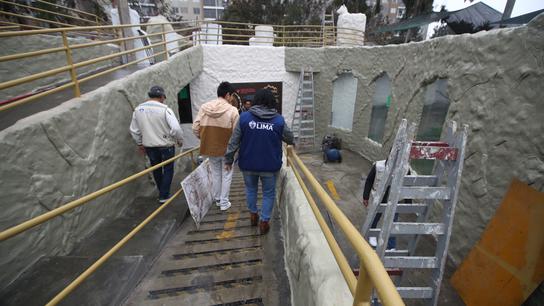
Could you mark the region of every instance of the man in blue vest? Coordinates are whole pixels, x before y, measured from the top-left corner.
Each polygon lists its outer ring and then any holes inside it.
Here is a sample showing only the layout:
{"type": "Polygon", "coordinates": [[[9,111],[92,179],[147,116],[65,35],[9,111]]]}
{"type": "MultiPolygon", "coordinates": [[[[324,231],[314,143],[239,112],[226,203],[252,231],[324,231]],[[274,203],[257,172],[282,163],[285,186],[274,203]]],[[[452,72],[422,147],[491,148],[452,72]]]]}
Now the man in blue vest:
{"type": "Polygon", "coordinates": [[[239,167],[243,173],[248,207],[250,214],[252,227],[259,225],[260,234],[265,235],[269,230],[269,222],[272,212],[275,199],[275,188],[277,174],[282,165],[282,140],[289,144],[293,144],[293,134],[286,124],[284,119],[276,110],[276,100],[272,92],[266,89],[257,90],[252,106],[248,111],[241,114],[239,120],[236,124],[225,155],[225,162],[227,170],[231,169],[235,153],[239,148],[239,167]],[[263,197],[262,208],[259,213],[257,206],[257,195],[259,178],[261,180],[263,197]]]}

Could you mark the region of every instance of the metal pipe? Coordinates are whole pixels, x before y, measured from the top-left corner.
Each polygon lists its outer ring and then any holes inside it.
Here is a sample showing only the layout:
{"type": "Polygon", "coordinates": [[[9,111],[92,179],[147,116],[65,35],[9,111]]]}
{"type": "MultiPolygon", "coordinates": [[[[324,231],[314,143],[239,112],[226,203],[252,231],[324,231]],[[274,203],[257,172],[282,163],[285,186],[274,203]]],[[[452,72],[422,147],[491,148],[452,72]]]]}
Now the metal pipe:
{"type": "Polygon", "coordinates": [[[199,147],[197,147],[181,153],[165,161],[140,172],[130,176],[122,180],[75,200],[41,215],[33,218],[22,223],[0,232],[0,241],[8,239],[20,233],[49,220],[86,203],[100,196],[127,184],[132,181],[180,158],[190,153],[199,149],[199,147]]]}
{"type": "Polygon", "coordinates": [[[371,305],[373,285],[371,281],[365,268],[365,264],[361,259],[359,267],[359,277],[357,281],[356,294],[355,292],[353,306],[369,306],[371,305]]]}
{"type": "Polygon", "coordinates": [[[15,54],[11,55],[1,56],[0,58],[0,62],[1,62],[20,59],[28,57],[38,56],[57,52],[63,51],[66,49],[63,47],[56,47],[58,48],[53,48],[41,50],[15,54]]]}
{"type": "Polygon", "coordinates": [[[89,76],[81,79],[78,81],[81,83],[95,78],[115,71],[126,67],[149,59],[154,57],[160,55],[166,51],[162,51],[153,55],[140,59],[129,62],[109,69],[89,76]]]}
{"type": "Polygon", "coordinates": [[[357,281],[349,264],[333,234],[327,224],[311,194],[300,175],[294,166],[293,161],[288,158],[288,163],[291,167],[295,176],[305,195],[316,218],[319,225],[333,254],[343,276],[352,295],[355,295],[356,289],[357,281]]]}
{"type": "Polygon", "coordinates": [[[44,91],[26,98],[18,100],[14,102],[0,106],[0,112],[23,104],[50,94],[55,93],[70,87],[75,83],[71,82],[70,83],[64,84],[60,86],[50,90],[44,91]]]}
{"type": "Polygon", "coordinates": [[[146,225],[152,220],[181,194],[183,190],[179,189],[175,194],[138,225],[95,262],[59,293],[51,300],[45,306],[52,306],[56,305],[64,299],[69,294],[74,290],[85,280],[90,276],[101,266],[133,237],[146,225]]]}
{"type": "Polygon", "coordinates": [[[97,18],[99,18],[97,15],[79,10],[72,8],[71,8],[53,3],[41,0],[35,0],[33,1],[39,2],[45,4],[52,5],[50,6],[60,7],[68,10],[77,12],[79,13],[88,15],[93,16],[97,18]]]}
{"type": "Polygon", "coordinates": [[[17,14],[0,10],[0,13],[3,14],[10,16],[18,17],[23,18],[34,20],[36,20],[48,23],[66,26],[70,27],[74,27],[72,25],[60,22],[53,21],[45,19],[29,16],[25,15],[17,14]]]}
{"type": "Polygon", "coordinates": [[[70,18],[87,22],[93,23],[97,25],[99,25],[99,23],[94,21],[64,14],[56,12],[38,8],[21,4],[4,0],[0,0],[1,3],[5,3],[10,4],[17,6],[26,8],[32,10],[49,13],[56,15],[70,18]]]}
{"type": "Polygon", "coordinates": [[[77,74],[73,63],[72,55],[67,38],[66,33],[64,30],[62,33],[63,43],[65,50],[66,57],[68,66],[70,67],[70,73],[71,79],[74,84],[74,96],[77,97],[81,96],[80,88],[78,82],[77,78],[77,74]]]}

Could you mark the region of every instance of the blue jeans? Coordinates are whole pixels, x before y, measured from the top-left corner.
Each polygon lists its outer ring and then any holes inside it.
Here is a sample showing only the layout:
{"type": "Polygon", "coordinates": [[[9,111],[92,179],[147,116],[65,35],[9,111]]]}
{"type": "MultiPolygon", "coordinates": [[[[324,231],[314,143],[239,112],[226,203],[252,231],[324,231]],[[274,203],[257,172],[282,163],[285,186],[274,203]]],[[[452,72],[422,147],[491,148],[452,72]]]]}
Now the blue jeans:
{"type": "MultiPolygon", "coordinates": [[[[153,176],[157,186],[159,193],[159,199],[168,199],[170,195],[170,186],[172,181],[174,169],[174,162],[164,166],[153,171],[153,176]]],[[[152,166],[160,163],[173,157],[175,153],[175,149],[172,145],[172,147],[146,147],[145,150],[152,166]]]]}
{"type": "Polygon", "coordinates": [[[259,211],[257,207],[257,200],[259,177],[262,184],[262,191],[263,195],[262,208],[260,211],[260,220],[265,221],[269,221],[271,216],[275,200],[275,194],[276,176],[264,176],[245,174],[243,174],[244,179],[247,202],[248,209],[253,213],[258,213],[259,211]]]}
{"type": "MultiPolygon", "coordinates": [[[[396,237],[393,236],[392,238],[391,235],[388,241],[387,248],[388,249],[392,249],[396,248],[396,237]]],[[[376,228],[379,221],[382,215],[382,213],[377,213],[372,223],[371,228],[376,228]]],[[[396,214],[395,213],[393,222],[397,222],[398,220],[398,214],[396,214]]]]}

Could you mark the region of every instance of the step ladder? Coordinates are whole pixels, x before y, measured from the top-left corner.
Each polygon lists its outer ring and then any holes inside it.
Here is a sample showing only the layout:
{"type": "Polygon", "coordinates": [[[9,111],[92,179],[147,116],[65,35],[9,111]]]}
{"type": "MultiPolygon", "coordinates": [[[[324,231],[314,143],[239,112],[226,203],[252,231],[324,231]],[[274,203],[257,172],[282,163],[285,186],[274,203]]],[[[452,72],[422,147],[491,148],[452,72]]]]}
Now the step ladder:
{"type": "Polygon", "coordinates": [[[297,98],[293,115],[292,126],[296,147],[298,152],[304,152],[313,151],[315,148],[315,132],[314,109],[314,101],[313,72],[310,70],[306,70],[302,69],[300,73],[298,93],[297,94],[297,98]]]}
{"type": "Polygon", "coordinates": [[[383,170],[376,173],[376,177],[369,201],[368,214],[361,230],[366,239],[377,236],[376,252],[391,275],[403,275],[403,269],[431,269],[431,278],[425,286],[417,287],[400,287],[401,279],[397,283],[397,290],[403,299],[424,299],[426,305],[437,305],[441,281],[446,260],[463,165],[468,126],[464,126],[458,130],[455,122],[448,122],[444,140],[437,142],[414,141],[416,127],[413,123],[408,126],[405,118],[400,125],[387,161],[383,170]],[[436,240],[435,256],[420,256],[415,254],[418,241],[422,235],[432,235],[436,240]],[[432,175],[418,175],[411,171],[411,175],[407,175],[410,160],[434,160],[435,164],[432,175]],[[390,236],[395,236],[407,243],[406,250],[385,250],[390,236]],[[377,213],[382,213],[382,228],[370,228],[377,213]],[[416,216],[415,221],[410,222],[402,221],[394,222],[394,215],[399,213],[399,219],[404,221],[403,215],[411,214],[416,216]],[[432,223],[428,221],[431,210],[433,210],[433,216],[439,216],[439,223],[432,223]],[[389,185],[390,187],[387,203],[380,203],[389,185]],[[406,199],[411,199],[413,203],[400,203],[406,199]]]}
{"type": "Polygon", "coordinates": [[[334,13],[328,14],[324,12],[322,20],[323,45],[324,46],[331,46],[335,45],[335,39],[334,18],[334,13]]]}

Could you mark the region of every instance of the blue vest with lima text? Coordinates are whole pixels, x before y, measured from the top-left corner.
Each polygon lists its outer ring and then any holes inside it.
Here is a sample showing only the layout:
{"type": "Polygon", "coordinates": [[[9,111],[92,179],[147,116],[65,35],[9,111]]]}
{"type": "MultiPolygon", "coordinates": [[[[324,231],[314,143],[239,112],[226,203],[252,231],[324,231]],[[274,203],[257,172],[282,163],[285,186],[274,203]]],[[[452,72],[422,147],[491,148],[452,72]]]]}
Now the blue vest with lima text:
{"type": "Polygon", "coordinates": [[[241,144],[239,154],[239,166],[242,171],[269,172],[276,172],[282,167],[282,136],[285,123],[284,119],[280,114],[271,119],[263,119],[256,116],[249,112],[243,112],[240,116],[239,122],[242,133],[241,144]]]}

